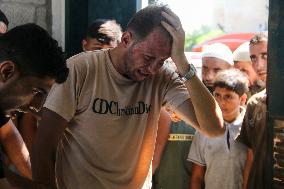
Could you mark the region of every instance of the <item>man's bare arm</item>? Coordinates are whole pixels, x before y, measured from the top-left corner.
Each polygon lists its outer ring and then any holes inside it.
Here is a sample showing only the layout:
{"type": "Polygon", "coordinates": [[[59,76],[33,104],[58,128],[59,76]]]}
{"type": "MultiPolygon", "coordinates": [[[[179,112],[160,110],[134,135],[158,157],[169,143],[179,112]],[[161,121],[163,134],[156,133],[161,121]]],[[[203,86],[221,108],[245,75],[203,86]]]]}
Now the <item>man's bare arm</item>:
{"type": "Polygon", "coordinates": [[[175,111],[179,117],[190,125],[191,125],[202,133],[208,136],[218,136],[224,133],[225,129],[223,126],[223,122],[222,113],[217,103],[209,92],[203,84],[199,84],[193,85],[189,84],[190,82],[194,83],[195,82],[202,82],[197,78],[193,78],[185,83],[189,91],[191,98],[183,102],[175,111]],[[205,92],[203,89],[199,90],[198,87],[204,87],[205,92]],[[205,93],[208,92],[208,94],[205,93]]]}
{"type": "Polygon", "coordinates": [[[9,122],[2,127],[1,126],[0,133],[0,137],[1,143],[4,147],[5,152],[7,156],[13,165],[14,165],[21,175],[27,178],[31,179],[32,176],[31,171],[31,167],[30,162],[29,153],[23,140],[21,136],[11,120],[9,122]]]}
{"type": "Polygon", "coordinates": [[[45,108],[42,111],[42,118],[39,123],[39,127],[38,128],[36,137],[34,142],[32,156],[31,155],[32,166],[33,180],[38,183],[41,183],[55,187],[55,158],[57,146],[60,139],[64,131],[68,125],[68,122],[60,116],[54,112],[45,108]]]}
{"type": "Polygon", "coordinates": [[[157,135],[156,140],[154,153],[152,163],[152,174],[154,174],[156,170],[160,163],[164,149],[168,140],[168,137],[170,130],[171,119],[167,111],[163,108],[162,107],[159,120],[158,125],[157,135]]]}
{"type": "Polygon", "coordinates": [[[248,183],[249,174],[252,166],[253,160],[253,150],[249,148],[248,147],[247,154],[247,159],[245,165],[243,176],[243,189],[247,189],[248,183]]]}
{"type": "Polygon", "coordinates": [[[197,165],[199,164],[192,163],[192,172],[191,181],[189,187],[189,189],[201,189],[205,187],[203,187],[204,185],[204,179],[206,168],[205,166],[197,165]]]}
{"type": "MultiPolygon", "coordinates": [[[[223,134],[225,130],[223,126],[223,120],[222,113],[217,103],[213,97],[204,85],[198,78],[195,74],[191,79],[185,81],[185,84],[191,97],[190,101],[186,101],[181,105],[176,113],[182,117],[187,118],[186,120],[190,121],[189,124],[193,124],[194,127],[198,129],[204,134],[210,136],[217,136],[223,134]]],[[[185,34],[178,16],[169,10],[165,10],[162,14],[168,22],[162,21],[162,24],[166,30],[170,33],[173,39],[171,54],[171,57],[177,68],[180,75],[183,76],[190,70],[190,66],[188,62],[184,53],[184,48],[185,34]]]]}

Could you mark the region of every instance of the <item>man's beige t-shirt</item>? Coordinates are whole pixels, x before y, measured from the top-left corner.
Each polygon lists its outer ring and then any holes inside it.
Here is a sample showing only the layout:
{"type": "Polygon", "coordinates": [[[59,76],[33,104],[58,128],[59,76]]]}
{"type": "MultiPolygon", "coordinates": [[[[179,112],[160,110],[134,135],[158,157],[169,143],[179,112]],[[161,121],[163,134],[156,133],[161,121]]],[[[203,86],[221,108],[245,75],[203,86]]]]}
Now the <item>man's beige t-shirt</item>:
{"type": "Polygon", "coordinates": [[[63,84],[58,84],[54,85],[47,99],[45,107],[57,113],[70,123],[58,145],[56,163],[56,180],[57,184],[60,189],[91,189],[95,188],[100,189],[137,189],[142,188],[145,181],[148,174],[153,154],[160,108],[164,105],[170,106],[174,109],[189,98],[188,92],[176,73],[163,67],[158,75],[140,82],[136,82],[128,79],[119,74],[113,66],[107,51],[90,52],[82,53],[73,57],[68,60],[68,65],[70,72],[67,81],[63,84]]]}

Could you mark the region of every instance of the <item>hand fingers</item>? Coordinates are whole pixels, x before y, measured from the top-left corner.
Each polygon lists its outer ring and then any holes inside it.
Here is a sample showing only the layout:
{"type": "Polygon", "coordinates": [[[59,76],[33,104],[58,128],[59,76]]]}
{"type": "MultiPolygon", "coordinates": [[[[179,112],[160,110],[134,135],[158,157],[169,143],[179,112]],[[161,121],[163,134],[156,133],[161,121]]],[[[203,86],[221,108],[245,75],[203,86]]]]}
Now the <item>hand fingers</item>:
{"type": "Polygon", "coordinates": [[[171,36],[175,38],[175,37],[177,34],[184,35],[184,32],[182,27],[175,28],[166,22],[164,21],[161,22],[161,23],[164,28],[171,34],[171,36]]]}
{"type": "Polygon", "coordinates": [[[172,9],[166,8],[165,7],[164,12],[165,12],[172,16],[177,20],[180,20],[178,16],[172,11],[170,10],[172,9]]]}
{"type": "Polygon", "coordinates": [[[172,27],[174,26],[169,25],[167,22],[163,21],[161,23],[163,26],[171,35],[173,38],[175,36],[175,32],[177,32],[175,28],[172,27]]]}
{"type": "Polygon", "coordinates": [[[162,15],[169,23],[171,25],[175,28],[181,28],[181,23],[179,19],[175,14],[175,16],[163,11],[162,10],[162,15]]]}

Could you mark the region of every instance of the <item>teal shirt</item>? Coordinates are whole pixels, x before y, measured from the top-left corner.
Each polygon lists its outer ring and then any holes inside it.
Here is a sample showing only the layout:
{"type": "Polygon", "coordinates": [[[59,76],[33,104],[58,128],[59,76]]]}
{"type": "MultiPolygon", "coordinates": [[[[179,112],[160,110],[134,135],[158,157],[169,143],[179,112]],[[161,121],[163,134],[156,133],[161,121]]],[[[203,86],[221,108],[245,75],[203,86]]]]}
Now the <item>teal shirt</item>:
{"type": "Polygon", "coordinates": [[[191,173],[191,162],[187,161],[187,158],[189,151],[193,138],[195,132],[194,128],[188,125],[183,121],[178,122],[172,122],[171,127],[169,138],[163,153],[160,163],[159,167],[157,169],[153,178],[153,189],[188,189],[190,181],[191,173]]]}

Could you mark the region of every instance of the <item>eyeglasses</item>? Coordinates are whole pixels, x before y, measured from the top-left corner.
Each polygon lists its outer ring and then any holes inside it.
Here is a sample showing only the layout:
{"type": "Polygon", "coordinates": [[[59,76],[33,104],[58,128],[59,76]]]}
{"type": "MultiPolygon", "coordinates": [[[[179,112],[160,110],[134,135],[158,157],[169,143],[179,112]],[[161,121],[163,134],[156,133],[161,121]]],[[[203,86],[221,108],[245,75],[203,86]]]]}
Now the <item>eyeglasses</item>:
{"type": "Polygon", "coordinates": [[[33,91],[32,91],[34,95],[33,98],[29,104],[29,109],[32,111],[39,112],[44,104],[45,101],[47,96],[47,92],[45,90],[38,88],[33,88],[33,91]]]}
{"type": "Polygon", "coordinates": [[[213,91],[213,95],[216,100],[221,100],[222,98],[225,102],[229,102],[233,100],[234,98],[232,95],[228,94],[227,94],[223,96],[221,94],[214,92],[213,91]]]}

